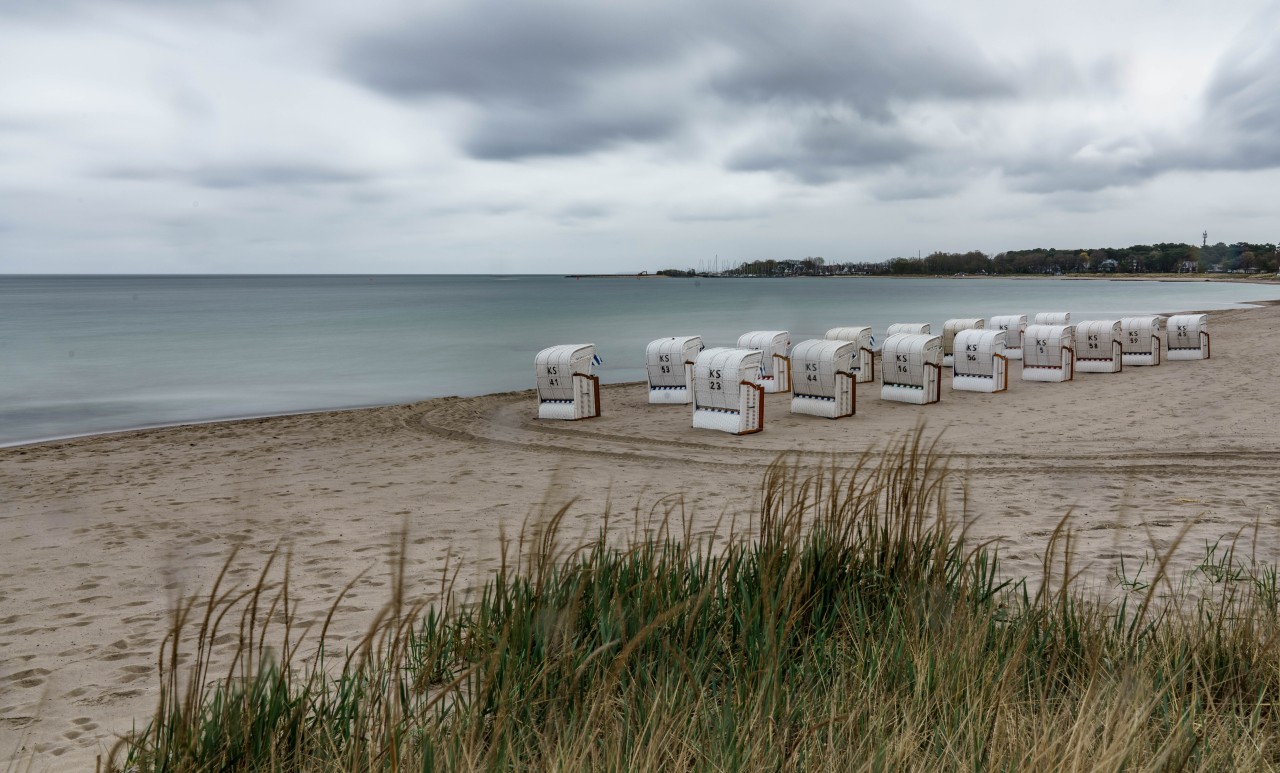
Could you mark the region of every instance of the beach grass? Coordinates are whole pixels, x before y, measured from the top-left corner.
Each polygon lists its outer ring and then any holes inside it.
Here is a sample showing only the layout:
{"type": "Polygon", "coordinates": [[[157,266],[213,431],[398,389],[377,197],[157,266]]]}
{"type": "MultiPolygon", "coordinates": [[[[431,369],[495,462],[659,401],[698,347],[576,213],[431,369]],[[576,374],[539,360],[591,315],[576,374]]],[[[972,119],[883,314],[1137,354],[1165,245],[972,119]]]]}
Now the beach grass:
{"type": "Polygon", "coordinates": [[[618,524],[605,523],[592,541],[566,539],[567,505],[531,522],[505,551],[502,566],[477,593],[452,593],[445,578],[441,602],[414,601],[440,579],[408,577],[403,559],[394,568],[389,600],[360,642],[338,656],[323,644],[341,595],[322,625],[300,633],[284,561],[270,562],[244,587],[223,574],[209,592],[177,606],[159,665],[161,696],[150,724],[118,743],[104,767],[127,771],[282,770],[869,770],[1264,770],[1280,768],[1280,674],[1277,573],[1231,543],[1209,546],[1196,566],[1170,566],[1178,543],[1138,564],[1122,565],[1108,594],[1082,585],[1066,518],[1045,545],[1043,575],[1014,581],[1003,577],[996,547],[967,539],[964,513],[948,513],[951,471],[918,432],[856,462],[815,467],[779,457],[762,482],[758,509],[704,534],[674,507],[620,539],[618,524]],[[236,644],[234,658],[215,657],[214,641],[231,633],[236,644]]]}

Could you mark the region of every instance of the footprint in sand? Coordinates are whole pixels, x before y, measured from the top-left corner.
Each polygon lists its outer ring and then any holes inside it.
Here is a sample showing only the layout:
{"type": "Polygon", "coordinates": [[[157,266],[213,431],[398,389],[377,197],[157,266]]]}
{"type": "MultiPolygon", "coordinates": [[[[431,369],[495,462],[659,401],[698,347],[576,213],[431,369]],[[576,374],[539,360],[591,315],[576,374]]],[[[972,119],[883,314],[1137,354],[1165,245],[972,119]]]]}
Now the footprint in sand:
{"type": "Polygon", "coordinates": [[[124,683],[131,683],[147,677],[153,671],[153,667],[148,665],[132,665],[123,667],[119,670],[123,672],[127,675],[121,681],[124,683]]]}
{"type": "Polygon", "coordinates": [[[27,688],[37,687],[46,683],[44,677],[51,673],[49,670],[41,668],[34,668],[17,672],[8,676],[2,678],[0,681],[11,682],[20,687],[27,688]]]}

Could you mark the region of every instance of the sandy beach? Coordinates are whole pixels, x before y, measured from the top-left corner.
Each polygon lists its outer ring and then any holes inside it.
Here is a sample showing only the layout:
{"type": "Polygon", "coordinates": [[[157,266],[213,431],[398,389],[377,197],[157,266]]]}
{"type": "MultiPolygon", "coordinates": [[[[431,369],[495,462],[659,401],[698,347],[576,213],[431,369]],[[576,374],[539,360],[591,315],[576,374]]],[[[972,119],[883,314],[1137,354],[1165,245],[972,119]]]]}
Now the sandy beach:
{"type": "Polygon", "coordinates": [[[461,564],[460,585],[479,583],[498,563],[500,533],[515,534],[526,517],[576,497],[570,522],[584,534],[595,533],[608,502],[616,513],[648,512],[676,493],[707,529],[724,513],[745,512],[755,500],[762,471],[782,452],[796,451],[815,463],[830,453],[860,455],[923,422],[958,471],[954,497],[965,500],[974,536],[999,540],[1007,574],[1038,574],[1046,538],[1070,510],[1079,554],[1101,581],[1117,557],[1163,548],[1188,523],[1187,550],[1259,525],[1259,557],[1274,558],[1280,551],[1280,404],[1273,373],[1280,354],[1280,305],[1212,314],[1213,359],[1079,376],[1065,385],[1022,382],[1015,362],[1007,394],[945,393],[937,406],[913,406],[879,401],[879,382],[859,385],[856,417],[835,421],[788,415],[789,395],[769,395],[764,433],[741,437],[691,429],[685,406],[649,406],[641,384],[605,387],[602,418],[576,423],[537,422],[532,392],[431,400],[411,405],[180,427],[0,449],[0,734],[0,759],[34,757],[34,769],[83,770],[150,711],[156,698],[156,652],[168,626],[167,612],[178,597],[205,589],[232,548],[242,549],[234,577],[250,578],[278,543],[290,551],[294,590],[304,603],[302,619],[315,619],[353,575],[373,567],[344,603],[329,639],[336,647],[357,638],[387,593],[387,558],[395,531],[408,524],[410,588],[425,596],[439,590],[442,568],[461,564]]]}

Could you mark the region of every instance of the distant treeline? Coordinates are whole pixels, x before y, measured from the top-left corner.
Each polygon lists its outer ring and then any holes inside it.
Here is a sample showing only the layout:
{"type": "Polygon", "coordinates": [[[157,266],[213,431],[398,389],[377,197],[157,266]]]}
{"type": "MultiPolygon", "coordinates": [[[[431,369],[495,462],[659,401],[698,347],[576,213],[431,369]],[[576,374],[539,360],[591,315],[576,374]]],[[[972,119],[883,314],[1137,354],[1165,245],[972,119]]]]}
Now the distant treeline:
{"type": "MultiPolygon", "coordinates": [[[[1278,270],[1277,245],[1240,242],[1230,245],[1222,243],[1201,247],[1182,243],[1163,243],[1151,245],[1135,245],[1125,248],[1060,249],[1042,248],[1009,251],[990,256],[980,251],[960,253],[936,252],[924,257],[901,257],[879,262],[828,262],[822,257],[751,261],[719,273],[729,276],[763,277],[862,275],[973,275],[1141,273],[1273,273],[1278,270]]],[[[694,276],[701,273],[695,270],[666,269],[657,273],[672,276],[694,276]]]]}

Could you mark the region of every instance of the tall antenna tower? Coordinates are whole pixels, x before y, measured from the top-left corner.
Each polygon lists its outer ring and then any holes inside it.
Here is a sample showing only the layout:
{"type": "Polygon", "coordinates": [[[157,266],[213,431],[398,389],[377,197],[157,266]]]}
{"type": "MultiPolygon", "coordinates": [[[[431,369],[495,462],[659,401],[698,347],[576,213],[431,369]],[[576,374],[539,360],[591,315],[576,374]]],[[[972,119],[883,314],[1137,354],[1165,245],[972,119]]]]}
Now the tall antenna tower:
{"type": "Polygon", "coordinates": [[[1202,234],[1202,247],[1207,247],[1207,238],[1208,234],[1206,229],[1202,234]]]}

